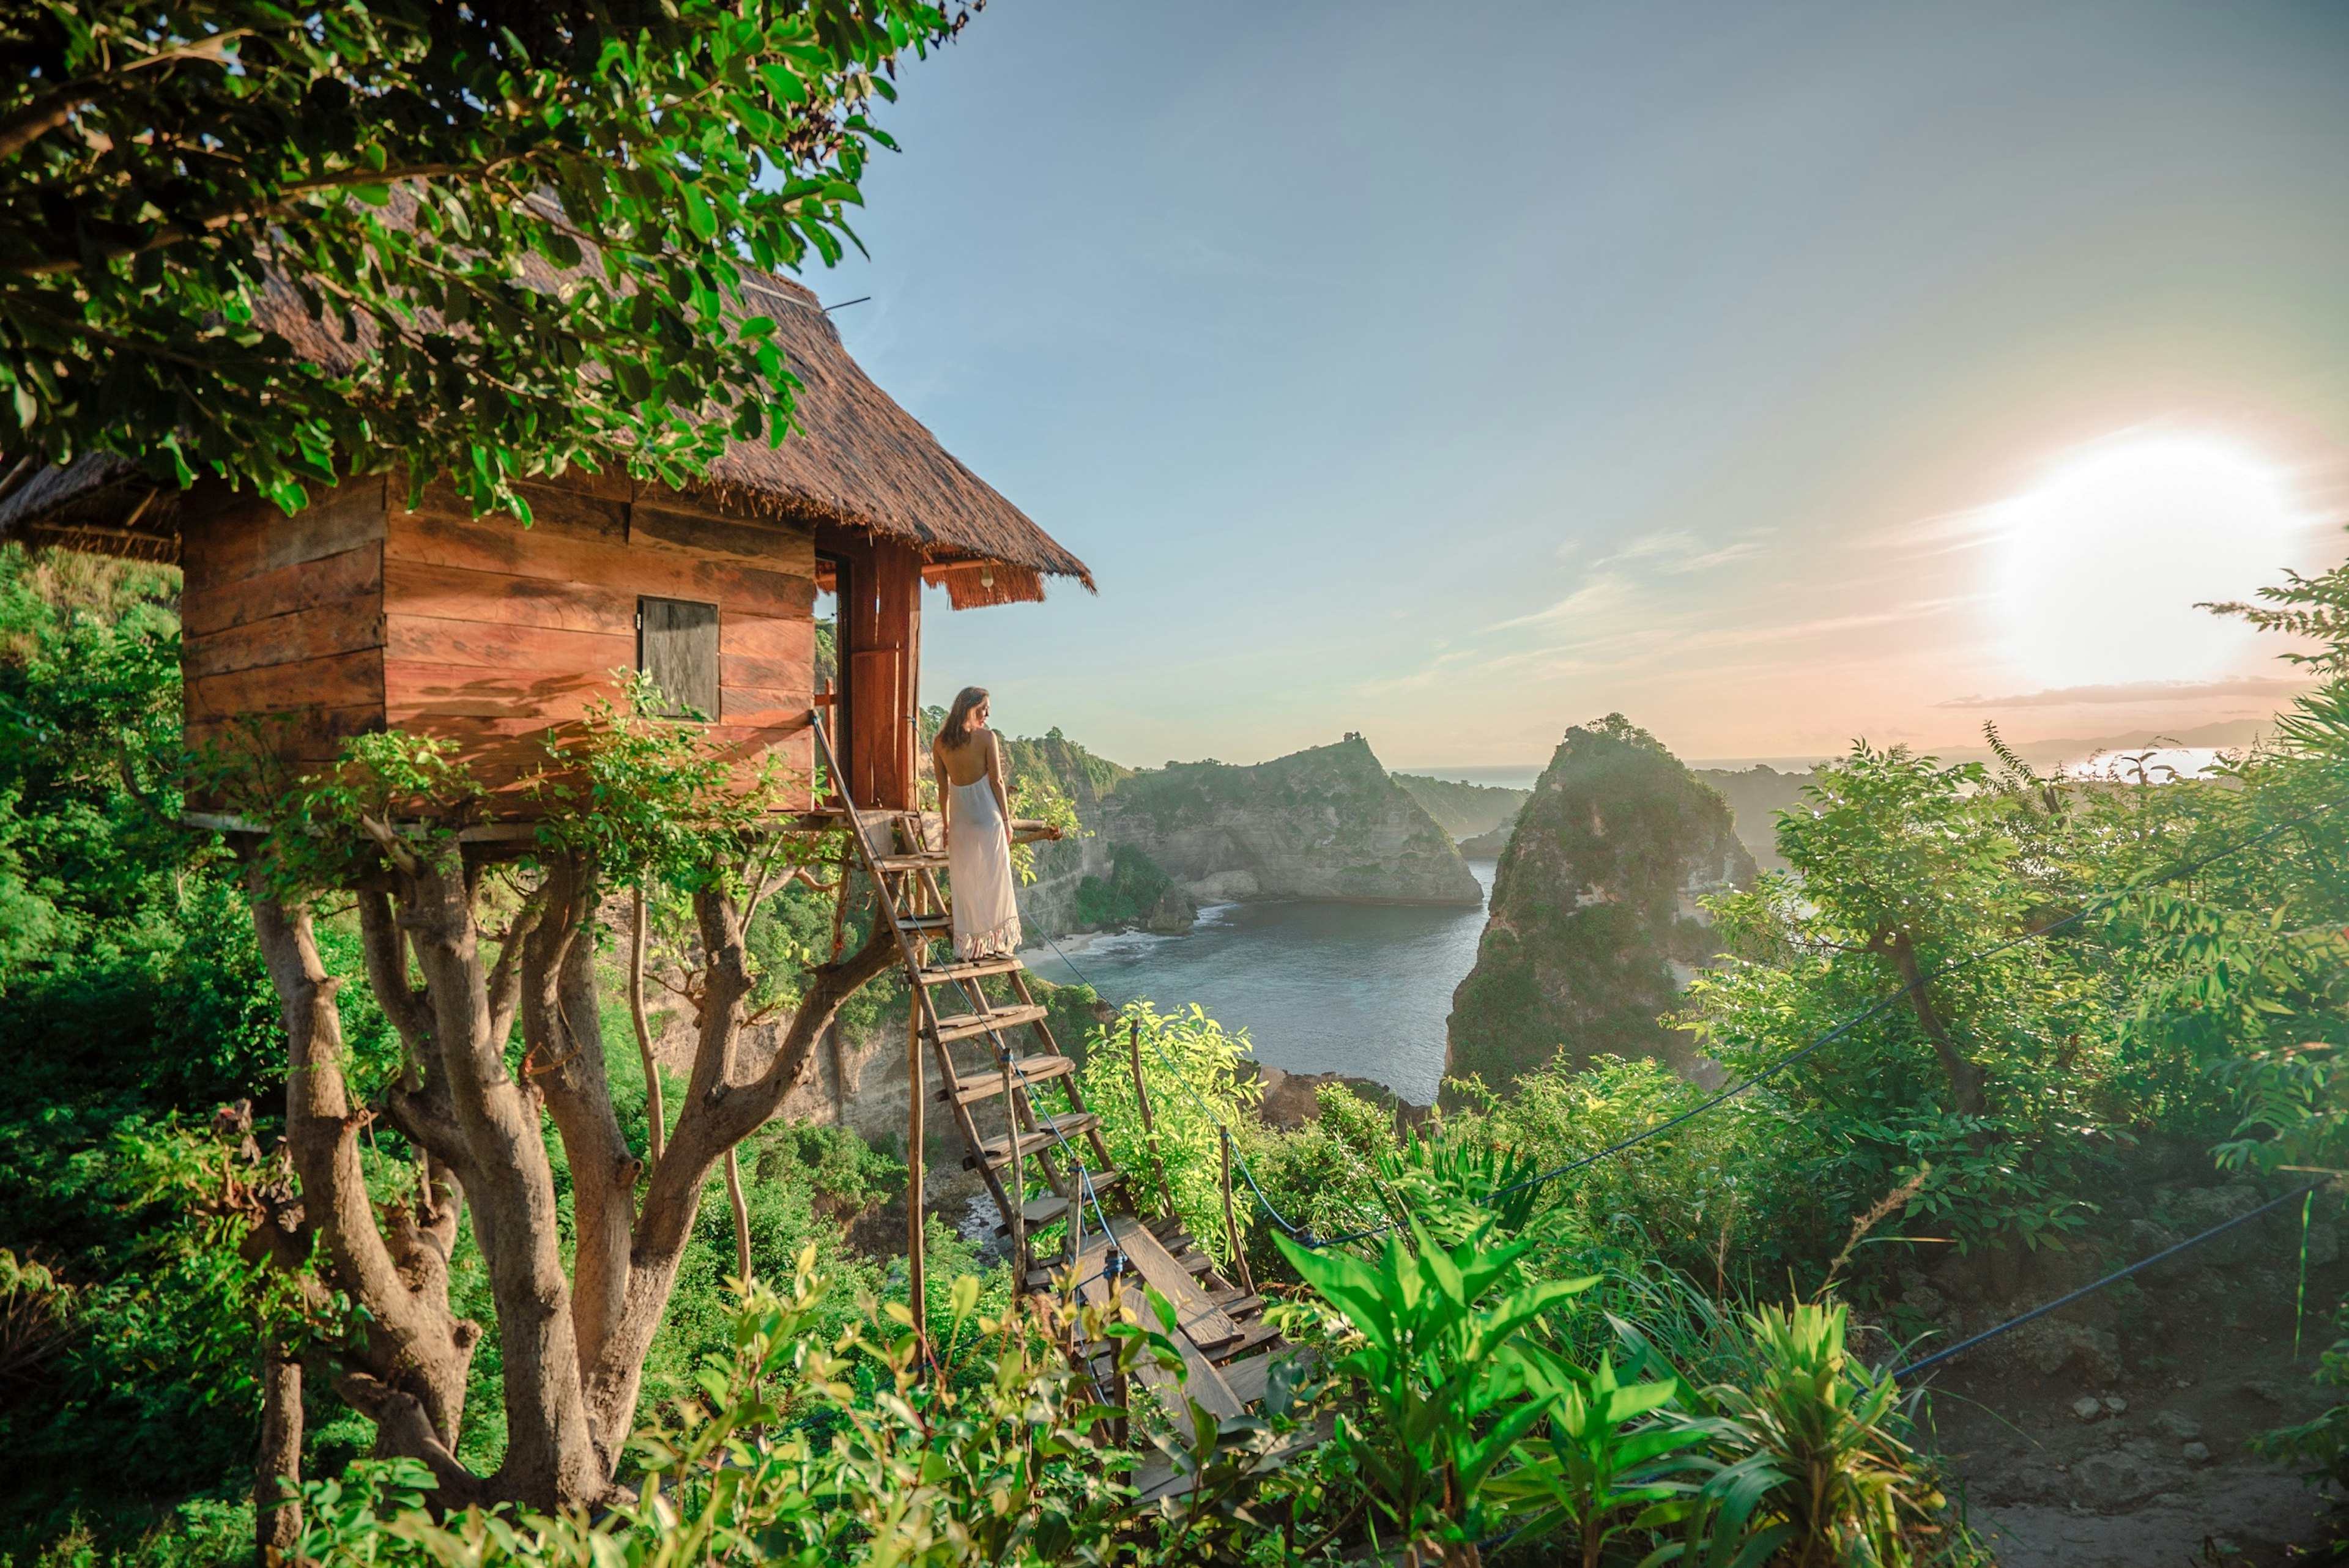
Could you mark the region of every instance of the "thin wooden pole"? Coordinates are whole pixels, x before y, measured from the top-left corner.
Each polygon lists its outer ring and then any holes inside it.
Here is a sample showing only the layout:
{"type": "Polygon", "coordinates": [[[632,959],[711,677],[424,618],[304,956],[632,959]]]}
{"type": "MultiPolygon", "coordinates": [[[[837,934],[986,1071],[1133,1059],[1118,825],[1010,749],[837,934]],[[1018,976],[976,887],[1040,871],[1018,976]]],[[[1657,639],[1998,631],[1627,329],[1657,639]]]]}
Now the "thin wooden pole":
{"type": "Polygon", "coordinates": [[[1256,1293],[1236,1216],[1232,1181],[1232,1140],[1228,1128],[1219,1127],[1221,1149],[1221,1183],[1224,1214],[1229,1253],[1237,1269],[1242,1288],[1251,1295],[1256,1293]]]}
{"type": "Polygon", "coordinates": [[[1009,1230],[1015,1298],[1024,1296],[1027,1287],[1027,1253],[1025,1215],[1025,1181],[1021,1148],[1021,1127],[1014,1096],[1014,1070],[1010,1054],[999,1047],[1009,1149],[1009,1230]]]}
{"type": "Polygon", "coordinates": [[[909,1302],[913,1329],[926,1360],[927,1356],[924,1263],[924,1121],[926,1093],[921,1047],[922,997],[917,979],[909,1011],[907,1066],[909,1087],[908,1154],[908,1223],[909,1302]]]}
{"type": "Polygon", "coordinates": [[[1137,1017],[1130,1021],[1129,1042],[1133,1081],[1135,1088],[1139,1111],[1159,1189],[1164,1197],[1168,1213],[1173,1212],[1173,1195],[1168,1183],[1154,1130],[1154,1120],[1142,1068],[1139,1041],[1139,1021],[1137,1017]]]}
{"type": "Polygon", "coordinates": [[[647,925],[647,900],[641,881],[634,889],[628,987],[629,1006],[643,1068],[647,1098],[648,1164],[658,1164],[665,1147],[666,1127],[662,1084],[651,1038],[645,999],[644,978],[647,925]]]}
{"type": "Polygon", "coordinates": [[[734,1228],[738,1264],[738,1277],[747,1285],[752,1276],[750,1228],[746,1197],[741,1179],[738,1148],[729,1147],[724,1161],[725,1178],[734,1228]]]}

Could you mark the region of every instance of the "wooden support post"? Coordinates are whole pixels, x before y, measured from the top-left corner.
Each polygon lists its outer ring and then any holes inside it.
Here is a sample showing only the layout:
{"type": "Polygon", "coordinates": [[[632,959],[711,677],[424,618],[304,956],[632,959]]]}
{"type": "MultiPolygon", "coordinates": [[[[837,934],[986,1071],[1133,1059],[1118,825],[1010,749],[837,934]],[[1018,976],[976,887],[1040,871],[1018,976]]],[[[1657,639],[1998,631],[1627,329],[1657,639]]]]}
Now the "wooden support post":
{"type": "Polygon", "coordinates": [[[1243,1289],[1252,1295],[1256,1293],[1235,1212],[1232,1180],[1232,1140],[1229,1130],[1219,1126],[1221,1150],[1221,1188],[1228,1250],[1243,1289]]]}
{"type": "Polygon", "coordinates": [[[1028,1265],[1025,1217],[1025,1175],[1020,1147],[1022,1129],[1015,1100],[1014,1071],[1010,1054],[998,1047],[1002,1082],[1009,1154],[1009,1232],[1015,1295],[1025,1294],[1028,1265]]]}
{"type": "Polygon", "coordinates": [[[1139,1019],[1130,1020],[1129,1042],[1133,1081],[1136,1091],[1139,1113],[1143,1128],[1158,1187],[1169,1213],[1173,1211],[1172,1191],[1168,1183],[1154,1130],[1154,1120],[1142,1068],[1139,1040],[1139,1019]]]}
{"type": "MultiPolygon", "coordinates": [[[[909,1111],[907,1157],[909,1302],[913,1329],[925,1360],[928,1358],[924,1266],[924,1125],[926,1089],[921,1041],[922,994],[917,984],[912,995],[909,1011],[907,1066],[909,1084],[909,1111]]],[[[887,916],[885,905],[878,919],[887,916]]]]}

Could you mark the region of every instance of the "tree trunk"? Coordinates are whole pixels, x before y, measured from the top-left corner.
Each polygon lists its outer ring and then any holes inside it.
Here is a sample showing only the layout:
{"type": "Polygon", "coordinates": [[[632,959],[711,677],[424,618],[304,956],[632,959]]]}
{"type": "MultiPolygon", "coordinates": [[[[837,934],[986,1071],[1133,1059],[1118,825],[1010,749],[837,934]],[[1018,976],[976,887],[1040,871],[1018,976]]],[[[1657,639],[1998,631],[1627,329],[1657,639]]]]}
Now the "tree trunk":
{"type": "Polygon", "coordinates": [[[1870,944],[1870,950],[1891,959],[1903,984],[1905,995],[1944,1068],[1951,1088],[1952,1109],[1960,1115],[1979,1116],[1985,1105],[1981,1070],[1959,1050],[1933,1006],[1912,943],[1906,931],[1880,932],[1870,944]]]}
{"type": "Polygon", "coordinates": [[[494,965],[484,962],[477,881],[450,845],[434,862],[387,831],[374,834],[392,863],[388,876],[357,892],[368,980],[406,1050],[407,1068],[385,1096],[383,1113],[422,1153],[416,1198],[375,1211],[361,1178],[356,1138],[367,1115],[348,1103],[332,978],[319,962],[306,909],[284,907],[256,876],[252,892],[256,929],[284,1008],[290,1046],[288,1136],[307,1214],[337,1283],[369,1315],[366,1336],[344,1352],[336,1389],[378,1424],[377,1453],[422,1459],[439,1478],[436,1507],[511,1499],[547,1509],[603,1501],[633,1420],[644,1359],[663,1316],[705,1184],[736,1145],[777,1111],[845,997],[897,960],[894,934],[882,925],[854,955],[818,966],[774,1058],[756,1079],[736,1083],[740,1032],[752,984],[741,904],[718,886],[695,898],[707,967],[695,1062],[676,1130],[648,1166],[631,1148],[612,1105],[600,1033],[594,941],[597,876],[586,858],[554,854],[502,935],[494,965]],[[449,1311],[447,1265],[468,1204],[500,1325],[508,1449],[495,1476],[476,1478],[453,1457],[468,1361],[479,1330],[449,1311]],[[566,1278],[544,1119],[563,1140],[573,1184],[573,1269],[566,1278]],[[518,1072],[509,1066],[509,1039],[518,1019],[525,1047],[518,1072]]]}
{"type": "Polygon", "coordinates": [[[338,1384],[361,1411],[378,1422],[380,1440],[396,1427],[398,1437],[378,1452],[419,1459],[440,1478],[444,1501],[462,1506],[480,1491],[454,1453],[468,1365],[480,1329],[452,1314],[448,1304],[447,1260],[455,1236],[455,1202],[435,1222],[404,1212],[393,1217],[392,1236],[403,1243],[397,1256],[367,1195],[356,1140],[366,1116],[352,1109],[342,1071],[342,1039],[335,994],[338,982],[326,974],[317,954],[309,910],[282,905],[256,876],[251,899],[260,948],[280,999],[289,1045],[286,1122],[288,1149],[302,1186],[305,1221],[314,1228],[334,1278],[370,1315],[367,1336],[346,1354],[347,1371],[338,1384]]]}
{"type": "Polygon", "coordinates": [[[451,1091],[456,1124],[471,1153],[471,1184],[468,1196],[499,1322],[509,1446],[491,1485],[496,1494],[548,1509],[600,1497],[609,1472],[596,1454],[582,1395],[571,1292],[561,1255],[559,1219],[549,1156],[540,1125],[541,1094],[509,1072],[505,1054],[507,1008],[499,1005],[546,919],[544,903],[519,934],[508,935],[493,974],[483,963],[472,906],[473,890],[451,848],[445,857],[402,875],[402,917],[425,976],[434,1033],[451,1091]]]}
{"type": "Polygon", "coordinates": [[[302,1522],[298,1496],[299,1463],[304,1432],[301,1363],[285,1355],[274,1339],[263,1350],[263,1418],[254,1495],[257,1556],[262,1568],[274,1568],[293,1563],[297,1555],[302,1522]]]}

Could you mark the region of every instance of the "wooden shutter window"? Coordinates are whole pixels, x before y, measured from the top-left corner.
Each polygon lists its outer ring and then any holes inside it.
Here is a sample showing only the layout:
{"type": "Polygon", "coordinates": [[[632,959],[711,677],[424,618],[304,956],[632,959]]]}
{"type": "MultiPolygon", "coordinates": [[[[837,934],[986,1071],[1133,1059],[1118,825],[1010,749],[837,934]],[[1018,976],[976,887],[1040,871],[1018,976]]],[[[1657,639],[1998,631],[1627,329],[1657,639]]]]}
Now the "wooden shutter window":
{"type": "Polygon", "coordinates": [[[638,602],[637,624],[638,635],[637,667],[657,686],[666,701],[659,710],[664,716],[715,721],[719,716],[719,607],[713,603],[642,596],[638,602]]]}

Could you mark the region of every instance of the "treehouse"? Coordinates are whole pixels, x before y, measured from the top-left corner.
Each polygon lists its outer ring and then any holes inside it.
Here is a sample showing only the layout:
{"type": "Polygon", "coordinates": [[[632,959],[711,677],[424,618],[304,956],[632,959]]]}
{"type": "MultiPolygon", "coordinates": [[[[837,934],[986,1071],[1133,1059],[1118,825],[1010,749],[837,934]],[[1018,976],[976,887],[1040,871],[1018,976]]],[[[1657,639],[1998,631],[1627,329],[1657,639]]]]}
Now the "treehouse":
{"type": "MultiPolygon", "coordinates": [[[[0,536],[180,565],[188,739],[195,747],[247,726],[295,768],[330,761],[345,737],[390,727],[454,739],[488,783],[510,782],[543,758],[545,734],[617,690],[616,672],[644,671],[677,711],[700,714],[729,752],[747,759],[778,750],[802,777],[811,772],[812,710],[833,707],[831,729],[853,803],[889,811],[915,808],[922,584],[943,587],[954,609],[1042,599],[1048,576],[1092,583],[1087,567],[955,458],[855,366],[812,292],[753,273],[741,307],[771,317],[802,386],[797,432],[781,447],[734,443],[696,485],[677,489],[582,471],[519,485],[533,518],[478,517],[447,483],[431,483],[412,509],[405,473],[366,475],[323,491],[298,515],[212,480],[179,492],[105,455],[36,472],[0,500],[0,536]],[[818,594],[833,594],[836,675],[819,696],[818,594]]],[[[351,351],[292,307],[269,324],[324,364],[351,351]]]]}
{"type": "MultiPolygon", "coordinates": [[[[296,768],[331,761],[347,737],[392,727],[454,739],[487,783],[509,783],[542,762],[549,732],[580,717],[635,669],[742,759],[779,753],[805,777],[818,756],[818,711],[846,797],[802,802],[849,826],[835,886],[843,915],[857,870],[907,982],[907,1251],[916,1313],[921,1311],[926,1119],[934,1101],[998,1212],[1026,1286],[1144,1314],[1143,1284],[1175,1309],[1186,1380],[1178,1386],[1152,1361],[1137,1374],[1174,1411],[1185,1397],[1230,1419],[1261,1398],[1280,1339],[1247,1275],[1226,1169],[1224,1249],[1239,1277],[1227,1278],[1173,1214],[1139,1205],[1017,956],[953,957],[948,861],[916,802],[917,693],[922,585],[942,587],[955,609],[1042,599],[1047,577],[1092,583],[1086,567],[952,456],[857,368],[809,291],[770,278],[747,287],[742,309],[772,317],[800,382],[799,432],[779,448],[735,444],[691,488],[675,489],[580,472],[520,485],[533,518],[478,517],[444,481],[416,498],[401,472],[352,478],[289,519],[270,502],[211,481],[178,491],[105,456],[0,481],[0,536],[179,564],[190,743],[254,733],[296,768]],[[833,594],[836,679],[821,681],[817,599],[833,594]]],[[[322,365],[353,352],[290,305],[269,324],[322,365]]],[[[1071,1348],[1107,1396],[1124,1375],[1090,1346],[1071,1348]]],[[[1138,1033],[1127,1041],[1138,1093],[1143,1081],[1138,1033]]],[[[1181,1484],[1162,1468],[1145,1491],[1181,1484]]]]}

